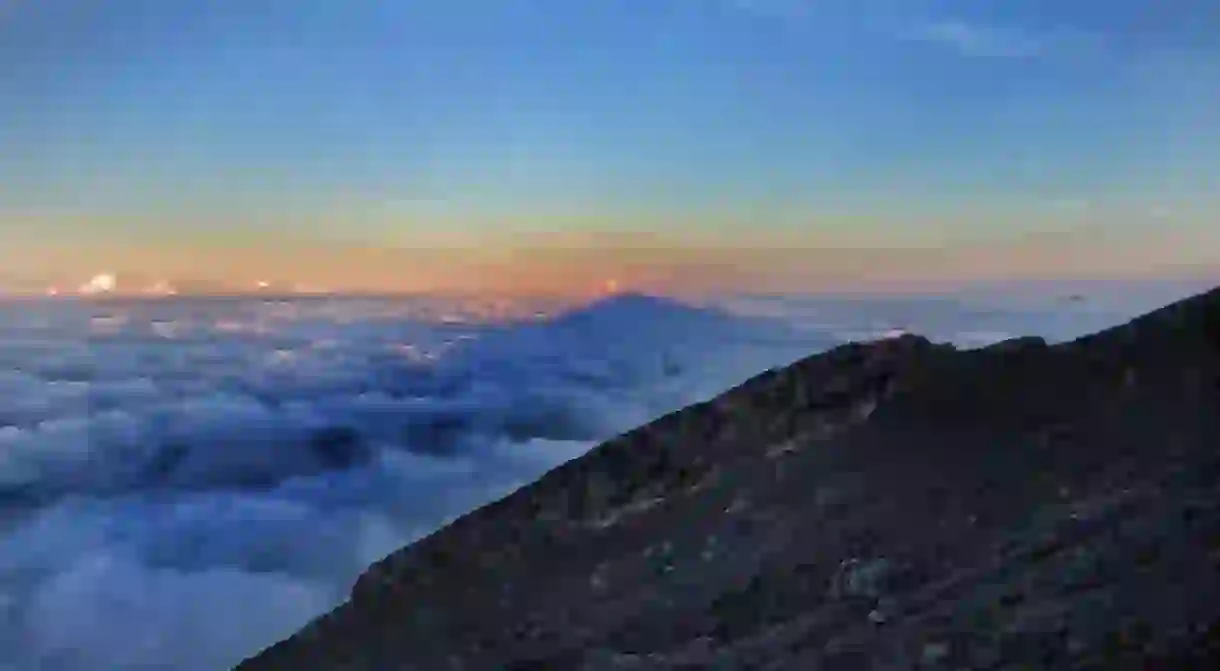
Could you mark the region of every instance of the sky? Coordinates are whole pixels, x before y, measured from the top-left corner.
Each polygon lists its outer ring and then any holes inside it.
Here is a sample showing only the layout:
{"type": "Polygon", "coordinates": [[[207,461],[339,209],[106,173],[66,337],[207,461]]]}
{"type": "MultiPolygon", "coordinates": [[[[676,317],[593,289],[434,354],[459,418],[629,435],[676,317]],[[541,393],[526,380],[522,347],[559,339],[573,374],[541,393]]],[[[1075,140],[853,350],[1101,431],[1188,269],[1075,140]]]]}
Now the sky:
{"type": "Polygon", "coordinates": [[[613,284],[663,291],[726,289],[771,291],[1061,276],[1156,276],[1220,268],[1220,4],[1207,0],[259,0],[0,0],[0,284],[81,282],[99,271],[246,284],[264,279],[338,289],[563,291],[613,284]]]}

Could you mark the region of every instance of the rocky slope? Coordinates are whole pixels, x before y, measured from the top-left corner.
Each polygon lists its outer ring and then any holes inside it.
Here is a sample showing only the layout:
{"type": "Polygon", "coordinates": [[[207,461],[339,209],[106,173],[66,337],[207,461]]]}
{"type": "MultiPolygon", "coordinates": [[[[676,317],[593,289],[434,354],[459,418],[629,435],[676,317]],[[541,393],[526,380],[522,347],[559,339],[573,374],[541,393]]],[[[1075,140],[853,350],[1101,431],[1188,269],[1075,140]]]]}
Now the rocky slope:
{"type": "Polygon", "coordinates": [[[964,352],[914,336],[842,347],[757,377],[709,402],[689,407],[617,438],[371,567],[355,584],[350,601],[238,667],[245,671],[281,669],[849,669],[1186,668],[1212,660],[1220,625],[1220,288],[1093,336],[1053,347],[1029,338],[964,352]]]}

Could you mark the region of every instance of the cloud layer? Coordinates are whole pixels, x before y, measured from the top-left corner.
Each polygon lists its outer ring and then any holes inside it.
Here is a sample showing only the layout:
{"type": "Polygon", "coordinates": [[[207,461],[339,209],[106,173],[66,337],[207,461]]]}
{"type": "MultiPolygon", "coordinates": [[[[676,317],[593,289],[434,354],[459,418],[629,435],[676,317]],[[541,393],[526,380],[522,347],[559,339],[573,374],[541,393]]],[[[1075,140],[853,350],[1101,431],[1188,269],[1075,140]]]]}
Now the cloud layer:
{"type": "Polygon", "coordinates": [[[952,18],[924,22],[915,26],[904,35],[906,39],[945,47],[965,57],[1023,59],[1056,56],[1081,56],[1096,52],[1104,43],[1100,35],[1064,28],[1038,32],[1023,30],[1016,27],[987,24],[952,18]]]}
{"type": "Polygon", "coordinates": [[[482,503],[499,497],[617,432],[717,392],[757,372],[847,340],[907,327],[977,345],[1017,332],[1039,331],[1056,338],[1118,320],[1132,305],[1078,312],[1055,322],[1056,303],[997,310],[993,301],[858,301],[781,297],[719,301],[725,312],[636,297],[624,297],[543,321],[503,324],[454,319],[410,301],[316,300],[290,302],[192,300],[142,303],[29,303],[0,317],[0,669],[220,669],[284,635],[344,598],[352,581],[369,562],[482,503]]]}

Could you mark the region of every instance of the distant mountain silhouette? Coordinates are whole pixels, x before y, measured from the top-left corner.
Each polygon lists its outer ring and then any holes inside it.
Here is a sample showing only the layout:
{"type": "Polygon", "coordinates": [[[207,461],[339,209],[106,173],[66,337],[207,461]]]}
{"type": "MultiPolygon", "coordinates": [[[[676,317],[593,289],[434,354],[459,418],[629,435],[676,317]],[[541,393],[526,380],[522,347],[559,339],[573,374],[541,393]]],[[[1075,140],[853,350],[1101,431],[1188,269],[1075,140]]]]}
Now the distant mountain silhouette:
{"type": "MultiPolygon", "coordinates": [[[[245,671],[312,669],[408,670],[471,669],[1147,669],[1217,668],[1220,629],[1220,288],[1169,306],[1121,326],[1061,345],[1027,337],[969,351],[911,336],[844,346],[757,377],[719,396],[624,434],[375,564],[355,583],[350,601],[237,667],[245,671]]],[[[566,316],[569,320],[622,320],[687,313],[658,299],[626,295],[566,316]]]]}
{"type": "Polygon", "coordinates": [[[672,299],[637,293],[625,293],[611,296],[556,316],[551,323],[556,326],[581,327],[664,329],[669,328],[725,327],[734,326],[737,318],[713,308],[697,307],[672,299]]]}

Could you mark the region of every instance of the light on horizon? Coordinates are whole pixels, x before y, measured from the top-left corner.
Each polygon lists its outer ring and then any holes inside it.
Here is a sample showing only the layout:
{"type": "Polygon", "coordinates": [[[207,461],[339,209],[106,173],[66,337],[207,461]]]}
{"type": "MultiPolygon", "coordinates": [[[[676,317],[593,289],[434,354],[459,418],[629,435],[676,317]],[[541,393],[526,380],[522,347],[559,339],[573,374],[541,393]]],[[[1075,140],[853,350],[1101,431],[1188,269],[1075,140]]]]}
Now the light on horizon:
{"type": "Polygon", "coordinates": [[[148,294],[160,296],[172,296],[178,293],[176,288],[169,282],[165,280],[159,280],[147,289],[148,294]]]}
{"type": "Polygon", "coordinates": [[[117,281],[115,275],[111,273],[101,273],[96,275],[79,288],[80,293],[88,295],[103,293],[110,293],[116,290],[117,286],[117,281]]]}

